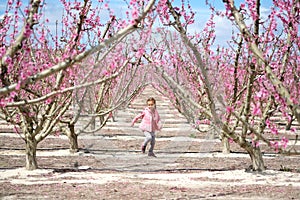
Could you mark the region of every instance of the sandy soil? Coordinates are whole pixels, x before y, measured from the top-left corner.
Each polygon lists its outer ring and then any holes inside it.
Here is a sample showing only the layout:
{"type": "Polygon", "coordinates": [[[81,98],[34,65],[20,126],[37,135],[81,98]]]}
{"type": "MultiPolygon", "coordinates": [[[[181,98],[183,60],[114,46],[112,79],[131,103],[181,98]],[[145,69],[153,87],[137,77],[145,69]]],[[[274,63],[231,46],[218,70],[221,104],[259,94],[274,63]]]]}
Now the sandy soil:
{"type": "Polygon", "coordinates": [[[299,156],[281,156],[265,150],[264,158],[267,170],[261,173],[245,171],[250,162],[249,156],[239,148],[233,145],[231,154],[225,155],[220,152],[220,142],[216,140],[203,140],[195,138],[178,137],[174,138],[158,138],[156,148],[156,158],[140,153],[140,144],[144,137],[102,137],[98,136],[82,137],[79,140],[81,151],[71,155],[68,150],[68,140],[64,137],[50,137],[40,144],[37,154],[39,169],[32,171],[24,170],[24,145],[22,140],[9,134],[1,134],[0,139],[0,199],[300,199],[300,175],[299,156]]]}

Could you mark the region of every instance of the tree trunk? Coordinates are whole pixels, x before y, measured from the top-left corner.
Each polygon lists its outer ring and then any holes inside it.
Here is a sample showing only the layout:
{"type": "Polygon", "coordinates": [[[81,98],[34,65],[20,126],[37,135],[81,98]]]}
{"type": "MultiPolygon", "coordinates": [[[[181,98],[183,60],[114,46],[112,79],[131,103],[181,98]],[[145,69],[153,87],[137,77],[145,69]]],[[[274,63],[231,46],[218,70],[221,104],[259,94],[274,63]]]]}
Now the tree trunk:
{"type": "Polygon", "coordinates": [[[103,122],[104,124],[105,119],[103,115],[101,115],[100,117],[99,115],[100,122],[100,126],[102,126],[103,122]]]}
{"type": "Polygon", "coordinates": [[[229,154],[230,152],[230,146],[228,138],[224,136],[222,136],[222,150],[223,154],[229,154]]]}
{"type": "Polygon", "coordinates": [[[246,150],[250,156],[252,164],[248,169],[254,171],[262,171],[266,170],[263,159],[262,154],[259,147],[255,147],[249,146],[246,148],[246,150]]]}
{"type": "Polygon", "coordinates": [[[29,133],[26,133],[26,165],[26,169],[29,170],[34,170],[38,168],[37,162],[36,160],[36,156],[37,142],[33,136],[29,133]]]}
{"type": "Polygon", "coordinates": [[[66,132],[67,135],[69,140],[70,146],[69,152],[70,151],[72,153],[78,152],[78,142],[77,137],[78,137],[75,132],[75,128],[74,125],[69,124],[68,126],[69,130],[67,131],[66,132]]]}
{"type": "Polygon", "coordinates": [[[90,127],[91,130],[95,130],[96,126],[96,118],[92,118],[91,120],[90,127]]]}

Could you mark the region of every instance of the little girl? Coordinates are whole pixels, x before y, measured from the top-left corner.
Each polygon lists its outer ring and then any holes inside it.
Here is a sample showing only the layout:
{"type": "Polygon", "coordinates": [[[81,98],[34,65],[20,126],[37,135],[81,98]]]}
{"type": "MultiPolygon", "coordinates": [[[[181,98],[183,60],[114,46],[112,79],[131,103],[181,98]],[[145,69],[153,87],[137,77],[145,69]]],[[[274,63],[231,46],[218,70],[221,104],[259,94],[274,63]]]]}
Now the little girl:
{"type": "Polygon", "coordinates": [[[153,151],[155,143],[155,131],[160,130],[161,128],[160,117],[156,109],[156,100],[153,98],[149,98],[147,101],[147,107],[139,114],[132,120],[131,126],[134,126],[134,124],[138,119],[142,119],[141,123],[139,127],[144,133],[146,137],[142,145],[142,152],[145,153],[146,147],[149,141],[151,145],[149,151],[148,156],[151,156],[156,157],[153,151]]]}

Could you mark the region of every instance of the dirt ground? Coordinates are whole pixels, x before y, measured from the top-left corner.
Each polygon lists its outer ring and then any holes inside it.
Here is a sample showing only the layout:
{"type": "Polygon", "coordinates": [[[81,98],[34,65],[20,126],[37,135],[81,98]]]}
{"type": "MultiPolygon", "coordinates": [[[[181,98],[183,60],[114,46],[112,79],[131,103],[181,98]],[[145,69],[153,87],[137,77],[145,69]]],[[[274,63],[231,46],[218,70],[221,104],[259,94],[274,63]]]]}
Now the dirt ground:
{"type": "Polygon", "coordinates": [[[64,137],[50,137],[38,145],[37,160],[40,169],[32,171],[25,170],[24,141],[12,134],[0,134],[0,199],[142,199],[300,199],[300,156],[284,156],[273,153],[266,148],[264,150],[264,159],[267,170],[260,173],[245,170],[250,164],[250,158],[240,148],[232,144],[232,153],[225,155],[220,152],[220,143],[217,139],[211,140],[205,140],[197,138],[184,137],[168,138],[157,138],[156,149],[156,158],[140,153],[140,147],[143,137],[136,136],[128,137],[117,137],[87,136],[79,138],[80,152],[71,155],[68,150],[68,140],[64,137]]]}

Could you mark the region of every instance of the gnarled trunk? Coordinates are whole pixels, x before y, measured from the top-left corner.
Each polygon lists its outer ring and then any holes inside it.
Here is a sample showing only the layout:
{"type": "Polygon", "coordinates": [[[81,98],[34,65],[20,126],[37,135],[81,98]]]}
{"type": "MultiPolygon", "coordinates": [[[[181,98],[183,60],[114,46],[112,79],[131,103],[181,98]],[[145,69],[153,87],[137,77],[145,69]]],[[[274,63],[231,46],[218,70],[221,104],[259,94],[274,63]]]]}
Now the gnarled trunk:
{"type": "Polygon", "coordinates": [[[94,118],[91,119],[90,128],[91,130],[95,130],[96,126],[96,119],[94,118]]]}
{"type": "Polygon", "coordinates": [[[78,152],[78,142],[77,137],[78,137],[75,132],[75,128],[73,124],[69,124],[68,126],[69,130],[65,132],[67,133],[66,134],[68,137],[70,145],[70,147],[69,151],[72,153],[78,152]]]}
{"type": "Polygon", "coordinates": [[[257,171],[262,171],[266,170],[263,159],[262,154],[259,147],[248,146],[245,148],[248,153],[250,156],[252,164],[250,168],[250,170],[257,171]]]}
{"type": "Polygon", "coordinates": [[[37,142],[33,136],[29,133],[25,133],[26,150],[26,169],[29,170],[34,170],[38,168],[37,162],[36,160],[36,156],[37,142]]]}
{"type": "Polygon", "coordinates": [[[224,136],[222,136],[222,153],[225,154],[229,154],[230,152],[230,146],[228,138],[224,136]]]}

